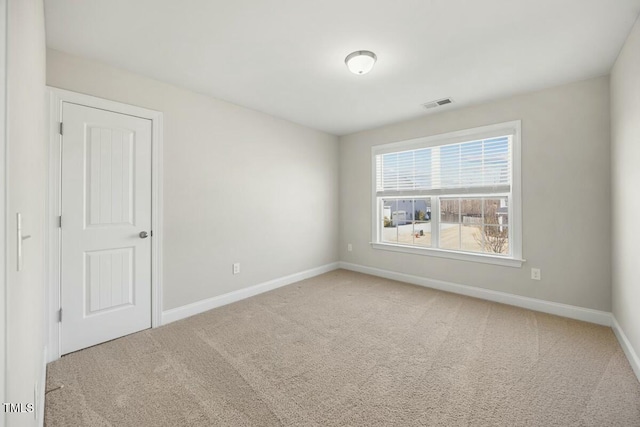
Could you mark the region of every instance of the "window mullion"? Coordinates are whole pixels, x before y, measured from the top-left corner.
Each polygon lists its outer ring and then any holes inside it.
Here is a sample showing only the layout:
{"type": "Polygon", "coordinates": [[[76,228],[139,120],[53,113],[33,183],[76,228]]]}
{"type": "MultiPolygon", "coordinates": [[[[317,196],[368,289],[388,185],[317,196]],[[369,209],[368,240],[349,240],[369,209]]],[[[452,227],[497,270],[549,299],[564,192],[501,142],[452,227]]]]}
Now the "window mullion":
{"type": "Polygon", "coordinates": [[[432,247],[439,248],[440,246],[440,201],[438,196],[432,196],[431,199],[431,219],[432,247]]]}
{"type": "Polygon", "coordinates": [[[457,203],[458,211],[458,229],[459,245],[457,249],[462,250],[462,199],[458,197],[458,205],[457,203]]]}
{"type": "Polygon", "coordinates": [[[486,251],[485,230],[485,198],[481,198],[481,215],[482,213],[481,220],[481,227],[480,232],[481,230],[482,244],[482,251],[484,252],[486,251]]]}

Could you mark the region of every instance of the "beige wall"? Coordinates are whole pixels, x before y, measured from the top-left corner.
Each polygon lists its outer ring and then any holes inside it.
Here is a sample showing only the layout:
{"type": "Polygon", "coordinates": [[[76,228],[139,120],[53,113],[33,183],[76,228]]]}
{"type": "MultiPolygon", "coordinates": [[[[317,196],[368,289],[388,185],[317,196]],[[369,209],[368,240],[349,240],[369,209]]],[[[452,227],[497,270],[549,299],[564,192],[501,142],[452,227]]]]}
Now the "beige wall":
{"type": "MultiPolygon", "coordinates": [[[[45,112],[45,37],[43,5],[41,0],[8,0],[7,53],[7,223],[7,355],[6,402],[34,403],[34,385],[40,380],[43,368],[44,336],[44,225],[46,152],[44,132],[45,112]],[[32,237],[23,243],[24,269],[20,272],[16,271],[16,212],[23,214],[23,233],[32,237]]],[[[20,426],[37,425],[33,414],[14,414],[7,414],[7,426],[20,426]]]]}
{"type": "Polygon", "coordinates": [[[611,73],[612,182],[613,232],[612,264],[613,268],[613,313],[637,354],[640,355],[640,279],[639,262],[640,244],[638,238],[640,234],[640,224],[635,217],[640,210],[640,20],[635,25],[620,54],[611,73]]]}
{"type": "Polygon", "coordinates": [[[610,227],[609,86],[608,77],[601,77],[534,93],[437,114],[346,136],[340,138],[340,256],[342,261],[429,278],[606,311],[611,309],[610,227]],[[508,121],[522,119],[523,256],[527,261],[521,269],[371,249],[371,146],[508,121]],[[541,268],[542,281],[530,280],[531,267],[541,268]],[[353,244],[353,252],[346,251],[348,242],[353,244]]]}
{"type": "Polygon", "coordinates": [[[89,60],[49,50],[47,61],[47,83],[53,86],[161,111],[164,117],[164,309],[170,309],[322,265],[337,261],[338,203],[338,178],[337,137],[296,124],[89,60]],[[241,262],[241,274],[232,276],[233,262],[241,262]]]}

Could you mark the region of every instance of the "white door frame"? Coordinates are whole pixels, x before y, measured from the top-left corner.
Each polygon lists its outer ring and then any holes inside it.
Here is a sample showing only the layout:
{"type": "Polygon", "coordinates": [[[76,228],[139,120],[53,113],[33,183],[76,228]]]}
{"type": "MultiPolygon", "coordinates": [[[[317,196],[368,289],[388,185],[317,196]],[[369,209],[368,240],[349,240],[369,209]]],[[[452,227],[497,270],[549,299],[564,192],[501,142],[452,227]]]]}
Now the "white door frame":
{"type": "MultiPolygon", "coordinates": [[[[6,149],[7,151],[6,136],[6,69],[7,65],[6,60],[6,30],[0,32],[0,243],[0,287],[0,402],[6,402],[6,354],[8,349],[6,347],[6,314],[7,310],[6,295],[6,285],[7,285],[5,264],[6,260],[7,243],[6,228],[6,210],[5,201],[7,188],[6,149]]],[[[0,27],[6,29],[7,21],[7,4],[6,0],[0,0],[0,27]]],[[[0,414],[0,425],[3,425],[6,420],[4,412],[0,414]]]]}
{"type": "Polygon", "coordinates": [[[59,359],[61,355],[61,343],[59,313],[61,302],[61,266],[60,262],[61,236],[58,220],[61,210],[60,201],[61,191],[61,143],[60,124],[62,117],[62,103],[67,102],[152,120],[152,196],[151,213],[152,217],[151,290],[151,324],[153,329],[161,325],[162,303],[162,251],[163,227],[162,220],[163,134],[163,113],[156,111],[52,87],[47,87],[49,98],[49,158],[47,210],[46,264],[48,281],[47,294],[48,353],[47,358],[49,362],[59,359]]]}

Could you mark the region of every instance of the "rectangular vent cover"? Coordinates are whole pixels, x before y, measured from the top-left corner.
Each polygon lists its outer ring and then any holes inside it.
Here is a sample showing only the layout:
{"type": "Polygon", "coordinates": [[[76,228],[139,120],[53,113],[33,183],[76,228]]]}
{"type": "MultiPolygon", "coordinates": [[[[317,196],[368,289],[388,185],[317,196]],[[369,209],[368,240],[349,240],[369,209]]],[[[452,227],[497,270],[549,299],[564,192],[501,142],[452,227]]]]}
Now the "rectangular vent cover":
{"type": "Polygon", "coordinates": [[[446,105],[453,103],[453,100],[450,98],[446,98],[442,99],[433,101],[423,104],[424,109],[429,109],[438,107],[446,105]]]}

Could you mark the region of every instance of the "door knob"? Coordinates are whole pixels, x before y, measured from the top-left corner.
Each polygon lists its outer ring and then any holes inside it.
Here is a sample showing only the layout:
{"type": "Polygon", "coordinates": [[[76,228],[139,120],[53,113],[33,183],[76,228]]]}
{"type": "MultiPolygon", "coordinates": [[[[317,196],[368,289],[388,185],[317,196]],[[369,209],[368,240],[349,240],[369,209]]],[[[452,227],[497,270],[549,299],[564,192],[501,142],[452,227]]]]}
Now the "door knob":
{"type": "Polygon", "coordinates": [[[146,231],[142,231],[139,233],[139,237],[143,239],[148,237],[148,233],[146,231]]]}

